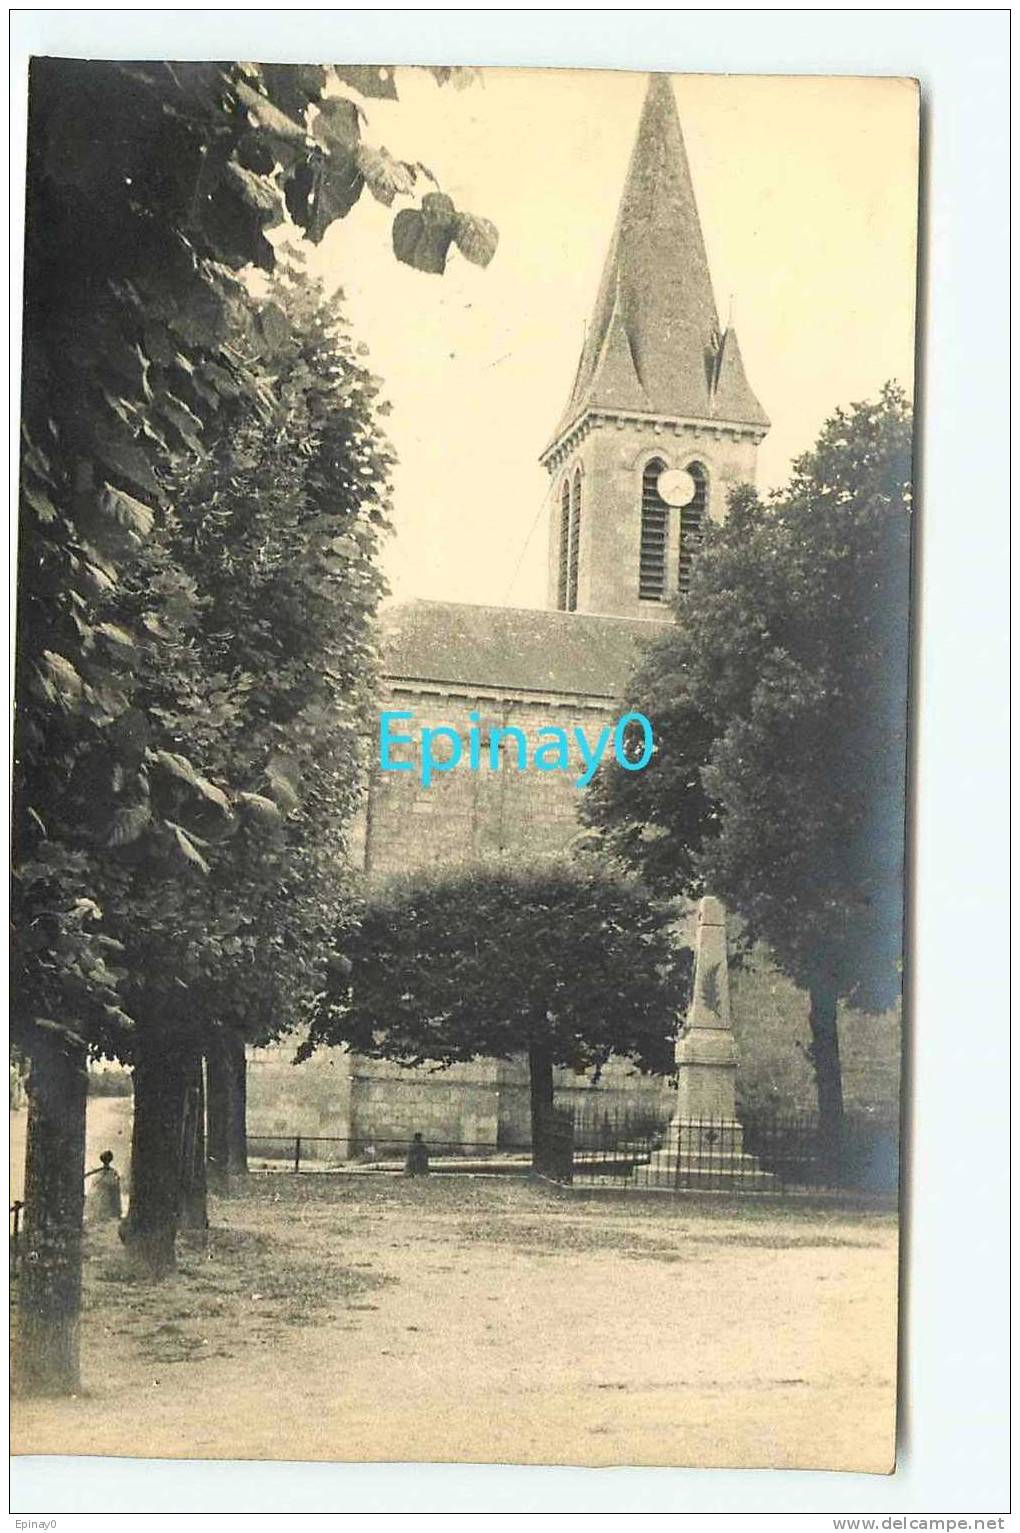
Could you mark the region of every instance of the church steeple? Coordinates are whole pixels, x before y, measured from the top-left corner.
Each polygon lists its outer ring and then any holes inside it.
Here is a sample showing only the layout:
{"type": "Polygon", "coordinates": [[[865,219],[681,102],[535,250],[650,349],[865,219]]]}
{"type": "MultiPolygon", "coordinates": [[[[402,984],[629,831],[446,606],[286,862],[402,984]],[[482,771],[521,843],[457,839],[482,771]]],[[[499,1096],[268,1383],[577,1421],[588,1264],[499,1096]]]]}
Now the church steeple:
{"type": "Polygon", "coordinates": [[[668,75],[654,74],[649,82],[616,222],[574,386],[553,440],[557,439],[588,410],[609,408],[671,418],[726,419],[767,427],[769,422],[747,383],[734,338],[728,350],[736,356],[726,371],[738,373],[720,399],[717,388],[723,343],[700,222],[672,85],[668,75]],[[737,416],[723,414],[722,404],[740,409],[737,416]]]}
{"type": "Polygon", "coordinates": [[[694,543],[694,512],[684,515],[688,548],[680,556],[680,517],[669,517],[667,505],[654,505],[656,480],[646,472],[651,461],[664,469],[693,467],[700,500],[697,514],[723,515],[726,483],[753,478],[755,449],[770,424],[747,380],[734,330],[721,331],[688,161],[670,76],[657,74],[650,77],[613,234],[570,397],[542,461],[553,476],[565,472],[572,509],[564,518],[562,493],[556,499],[550,547],[550,601],[557,605],[564,587],[577,589],[576,610],[666,616],[663,606],[684,584],[694,543]],[[636,495],[623,492],[621,451],[638,465],[636,495]],[[642,564],[653,544],[661,545],[662,579],[642,564]],[[605,435],[612,430],[616,452],[609,453],[605,435]]]}

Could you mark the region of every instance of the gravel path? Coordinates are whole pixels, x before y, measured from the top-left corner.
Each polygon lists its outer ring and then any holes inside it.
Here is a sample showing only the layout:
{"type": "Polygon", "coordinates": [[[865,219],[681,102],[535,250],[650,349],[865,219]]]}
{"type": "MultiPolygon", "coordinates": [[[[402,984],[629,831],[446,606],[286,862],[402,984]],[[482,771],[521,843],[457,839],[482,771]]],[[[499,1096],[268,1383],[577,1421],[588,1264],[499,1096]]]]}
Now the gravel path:
{"type": "Polygon", "coordinates": [[[376,1179],[254,1176],[245,1196],[215,1204],[210,1246],[183,1249],[179,1275],[158,1290],[124,1280],[116,1234],[93,1237],[88,1263],[87,1400],[18,1405],[13,1425],[14,1450],[160,1456],[800,1467],[887,1472],[893,1461],[897,1244],[892,1216],[779,1207],[767,1201],[580,1196],[509,1178],[376,1179]]]}

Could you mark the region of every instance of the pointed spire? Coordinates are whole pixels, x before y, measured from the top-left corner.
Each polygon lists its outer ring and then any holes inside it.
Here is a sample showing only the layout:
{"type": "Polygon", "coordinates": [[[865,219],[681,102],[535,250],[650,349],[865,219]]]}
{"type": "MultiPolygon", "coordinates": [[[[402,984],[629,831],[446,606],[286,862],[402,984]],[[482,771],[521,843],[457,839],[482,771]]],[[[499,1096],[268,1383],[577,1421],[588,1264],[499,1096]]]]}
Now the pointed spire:
{"type": "Polygon", "coordinates": [[[624,323],[619,280],[617,280],[612,309],[599,352],[595,362],[594,373],[599,401],[606,407],[632,411],[650,411],[652,406],[640,380],[628,330],[624,323]]]}
{"type": "Polygon", "coordinates": [[[738,422],[745,422],[766,427],[770,424],[768,419],[747,381],[736,331],[730,323],[723,336],[719,351],[713,393],[713,413],[719,419],[738,422]]]}
{"type": "Polygon", "coordinates": [[[617,219],[571,397],[556,432],[556,439],[589,409],[604,408],[697,419],[721,418],[768,424],[746,383],[737,350],[735,363],[744,387],[731,386],[728,398],[747,397],[749,413],[730,417],[716,407],[712,389],[721,364],[719,322],[689,168],[670,76],[655,73],[649,82],[617,219]]]}

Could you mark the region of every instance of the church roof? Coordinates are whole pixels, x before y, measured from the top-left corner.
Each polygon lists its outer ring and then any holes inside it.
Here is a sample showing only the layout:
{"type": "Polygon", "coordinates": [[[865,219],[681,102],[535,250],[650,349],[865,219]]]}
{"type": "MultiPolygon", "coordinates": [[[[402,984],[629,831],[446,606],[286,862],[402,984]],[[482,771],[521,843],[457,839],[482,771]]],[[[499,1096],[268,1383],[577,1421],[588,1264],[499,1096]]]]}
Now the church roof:
{"type": "Polygon", "coordinates": [[[730,326],[723,335],[719,350],[713,394],[714,413],[719,419],[768,425],[768,420],[747,381],[736,331],[730,326]]]}
{"type": "Polygon", "coordinates": [[[656,73],[650,79],[613,235],[570,399],[557,429],[554,442],[589,409],[609,409],[674,418],[717,419],[766,427],[770,423],[747,383],[734,331],[722,338],[689,167],[670,76],[656,73]]]}
{"type": "Polygon", "coordinates": [[[519,692],[564,694],[620,700],[644,645],[662,631],[662,621],[434,601],[417,600],[382,611],[382,673],[388,679],[519,692]]]}

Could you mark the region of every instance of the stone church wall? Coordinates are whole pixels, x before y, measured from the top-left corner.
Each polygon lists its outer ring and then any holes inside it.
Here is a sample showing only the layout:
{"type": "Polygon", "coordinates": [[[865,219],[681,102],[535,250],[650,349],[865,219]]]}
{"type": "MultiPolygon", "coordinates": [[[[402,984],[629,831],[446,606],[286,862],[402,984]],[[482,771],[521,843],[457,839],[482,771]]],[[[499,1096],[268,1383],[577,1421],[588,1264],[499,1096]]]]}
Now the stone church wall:
{"type": "MultiPolygon", "coordinates": [[[[578,832],[577,811],[582,792],[574,785],[582,769],[576,751],[571,772],[516,771],[517,743],[502,740],[500,771],[489,767],[488,731],[498,727],[519,727],[532,747],[542,726],[583,727],[591,740],[619,714],[607,702],[552,695],[501,697],[390,685],[378,707],[413,713],[413,720],[394,722],[394,733],[420,733],[421,728],[451,725],[466,739],[473,711],[481,717],[483,766],[471,772],[465,762],[448,773],[437,773],[426,788],[417,772],[374,772],[359,838],[364,867],[372,880],[419,867],[470,862],[498,852],[518,854],[523,864],[536,855],[556,855],[578,832]]],[[[394,748],[394,759],[412,759],[412,747],[394,748]]]]}

